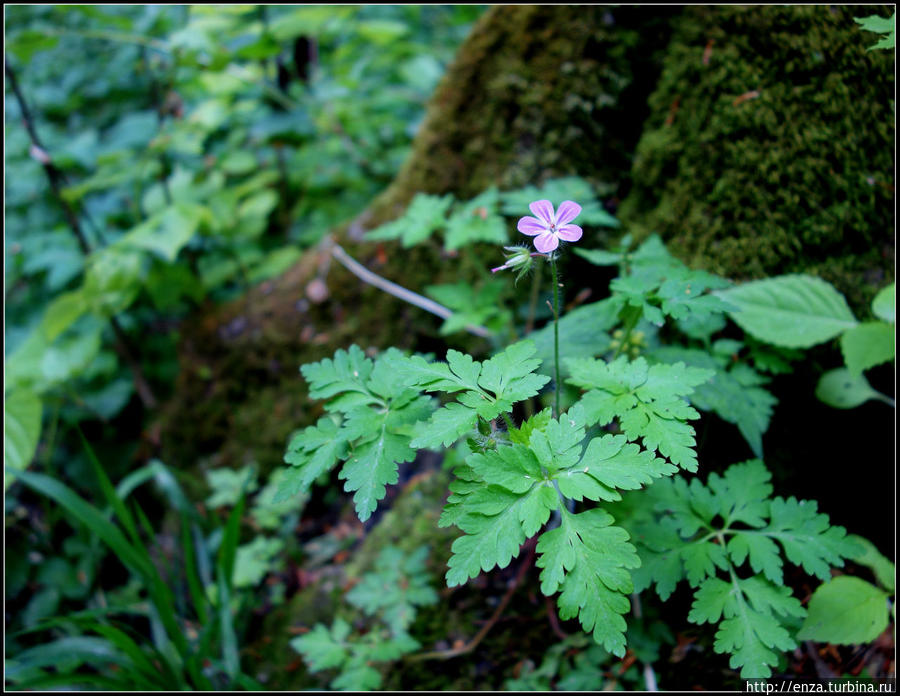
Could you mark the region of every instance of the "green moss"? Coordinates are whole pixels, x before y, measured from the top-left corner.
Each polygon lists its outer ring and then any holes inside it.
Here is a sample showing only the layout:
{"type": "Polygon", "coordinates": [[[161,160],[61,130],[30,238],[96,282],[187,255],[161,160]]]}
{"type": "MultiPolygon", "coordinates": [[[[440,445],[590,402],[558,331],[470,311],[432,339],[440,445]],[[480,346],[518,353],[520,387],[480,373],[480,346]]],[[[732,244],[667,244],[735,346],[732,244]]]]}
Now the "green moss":
{"type": "Polygon", "coordinates": [[[632,170],[633,187],[619,213],[638,238],[657,231],[686,262],[738,280],[801,271],[818,274],[836,285],[859,311],[893,275],[893,52],[865,51],[870,39],[852,19],[877,12],[877,8],[809,6],[768,7],[690,7],[675,23],[676,30],[664,61],[664,72],[650,100],[651,115],[637,149],[632,170]]]}
{"type": "Polygon", "coordinates": [[[608,192],[616,189],[629,164],[631,151],[637,139],[648,93],[658,72],[658,51],[667,43],[670,8],[534,6],[493,6],[477,24],[430,102],[428,113],[416,138],[412,154],[390,188],[374,203],[375,217],[395,217],[416,192],[453,192],[466,199],[492,185],[514,188],[556,176],[579,174],[608,192]]]}

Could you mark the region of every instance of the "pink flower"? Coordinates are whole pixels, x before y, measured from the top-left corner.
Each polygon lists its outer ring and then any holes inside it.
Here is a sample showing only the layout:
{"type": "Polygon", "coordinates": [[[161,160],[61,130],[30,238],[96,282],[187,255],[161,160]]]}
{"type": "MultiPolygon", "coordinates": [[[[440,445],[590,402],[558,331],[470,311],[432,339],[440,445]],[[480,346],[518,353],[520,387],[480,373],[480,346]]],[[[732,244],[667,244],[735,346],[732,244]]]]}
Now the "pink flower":
{"type": "Polygon", "coordinates": [[[579,215],[582,209],[580,205],[572,201],[563,201],[556,212],[550,200],[539,200],[529,204],[529,209],[538,217],[524,216],[518,222],[517,228],[523,234],[535,237],[534,246],[539,252],[548,253],[557,249],[560,240],[571,242],[577,242],[581,237],[583,232],[580,226],[568,224],[579,215]]]}

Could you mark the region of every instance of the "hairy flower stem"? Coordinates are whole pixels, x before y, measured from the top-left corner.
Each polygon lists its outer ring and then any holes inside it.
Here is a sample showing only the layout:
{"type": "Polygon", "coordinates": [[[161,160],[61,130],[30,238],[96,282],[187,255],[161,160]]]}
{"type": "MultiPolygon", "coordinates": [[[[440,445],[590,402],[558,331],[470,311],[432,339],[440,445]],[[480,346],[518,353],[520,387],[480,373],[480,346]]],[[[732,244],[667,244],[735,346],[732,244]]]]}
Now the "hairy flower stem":
{"type": "Polygon", "coordinates": [[[524,332],[526,336],[531,333],[534,327],[535,318],[543,267],[542,264],[537,264],[535,270],[532,286],[529,299],[528,313],[524,332]]]}
{"type": "Polygon", "coordinates": [[[560,411],[559,403],[560,395],[559,350],[559,332],[558,328],[559,318],[559,289],[558,276],[556,264],[556,253],[550,256],[550,262],[552,274],[553,294],[554,324],[554,350],[555,372],[555,403],[554,416],[558,419],[560,411]]]}

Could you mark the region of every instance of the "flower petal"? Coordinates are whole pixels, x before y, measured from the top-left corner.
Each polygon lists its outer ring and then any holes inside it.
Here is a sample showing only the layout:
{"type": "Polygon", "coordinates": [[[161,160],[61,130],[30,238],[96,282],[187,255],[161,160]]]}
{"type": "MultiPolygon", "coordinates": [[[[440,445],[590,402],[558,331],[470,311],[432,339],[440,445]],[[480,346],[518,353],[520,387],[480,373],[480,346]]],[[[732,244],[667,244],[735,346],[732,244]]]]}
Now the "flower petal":
{"type": "Polygon", "coordinates": [[[558,237],[562,240],[569,242],[576,242],[581,238],[583,233],[582,228],[576,225],[567,224],[559,227],[557,230],[558,237]]]}
{"type": "Polygon", "coordinates": [[[521,233],[531,236],[534,236],[546,232],[548,227],[549,226],[536,218],[528,216],[524,216],[518,221],[517,228],[521,233]]]}
{"type": "Polygon", "coordinates": [[[537,250],[542,253],[548,253],[554,250],[558,247],[559,241],[556,234],[548,231],[536,237],[534,241],[534,245],[537,250]]]}
{"type": "Polygon", "coordinates": [[[538,200],[529,204],[529,208],[534,215],[546,222],[548,226],[555,223],[554,210],[552,203],[548,200],[538,200]]]}
{"type": "Polygon", "coordinates": [[[570,200],[566,200],[561,203],[557,211],[557,225],[561,226],[565,225],[575,219],[582,211],[582,207],[578,204],[570,200]]]}

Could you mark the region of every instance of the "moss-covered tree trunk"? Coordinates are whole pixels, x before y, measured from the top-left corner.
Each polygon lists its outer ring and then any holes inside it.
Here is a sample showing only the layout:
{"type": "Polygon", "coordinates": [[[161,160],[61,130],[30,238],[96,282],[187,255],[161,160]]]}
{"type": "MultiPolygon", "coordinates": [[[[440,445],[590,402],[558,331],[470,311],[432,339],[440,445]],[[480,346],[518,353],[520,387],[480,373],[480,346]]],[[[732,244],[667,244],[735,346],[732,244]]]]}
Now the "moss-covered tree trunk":
{"type": "Polygon", "coordinates": [[[878,36],[860,30],[853,18],[879,13],[876,7],[831,7],[825,6],[751,7],[690,7],[673,22],[674,34],[665,58],[662,76],[650,99],[651,113],[636,151],[632,173],[633,187],[620,213],[638,237],[657,231],[685,261],[737,280],[791,272],[815,273],[836,285],[863,316],[874,293],[892,279],[894,263],[894,51],[867,51],[878,36]]]}
{"type": "MultiPolygon", "coordinates": [[[[391,186],[355,222],[336,227],[331,233],[352,255],[381,276],[420,292],[424,285],[470,277],[472,260],[446,258],[438,247],[426,244],[411,250],[362,242],[362,232],[399,215],[416,192],[451,193],[467,199],[493,183],[507,189],[573,173],[590,180],[612,211],[624,198],[621,215],[638,235],[659,231],[687,261],[738,278],[801,270],[822,274],[859,303],[893,274],[893,87],[892,54],[864,50],[874,40],[851,20],[874,12],[871,8],[785,7],[636,7],[495,6],[478,22],[433,96],[409,158],[391,186]]],[[[163,441],[168,461],[190,466],[200,455],[216,453],[225,463],[239,465],[252,458],[267,468],[279,462],[289,431],[318,415],[307,399],[297,366],[354,343],[377,350],[391,345],[437,350],[438,319],[362,283],[321,249],[311,250],[295,268],[225,307],[214,309],[186,327],[177,393],[165,417],[163,441]]],[[[599,233],[589,233],[584,240],[591,247],[606,241],[599,233]]]]}

